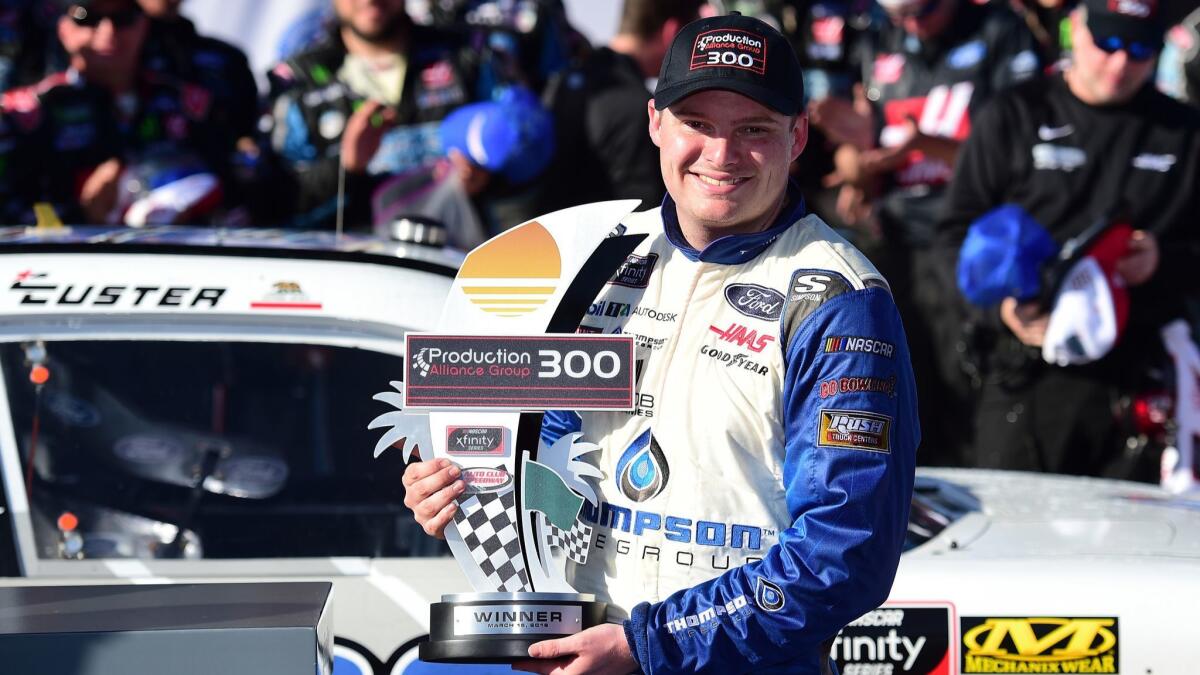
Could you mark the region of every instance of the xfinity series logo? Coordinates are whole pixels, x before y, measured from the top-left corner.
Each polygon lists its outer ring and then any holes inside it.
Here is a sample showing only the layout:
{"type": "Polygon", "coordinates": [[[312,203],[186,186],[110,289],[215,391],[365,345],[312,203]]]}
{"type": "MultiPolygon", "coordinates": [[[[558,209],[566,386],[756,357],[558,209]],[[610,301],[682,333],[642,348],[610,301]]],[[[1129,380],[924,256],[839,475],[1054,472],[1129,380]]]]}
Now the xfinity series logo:
{"type": "Polygon", "coordinates": [[[761,75],[766,71],[766,49],[765,42],[761,37],[746,31],[731,29],[720,29],[701,33],[695,40],[690,66],[691,70],[712,67],[729,67],[752,71],[761,75]]]}
{"type": "Polygon", "coordinates": [[[746,316],[769,321],[778,320],[781,316],[785,298],[781,293],[769,288],[753,284],[735,283],[727,286],[724,290],[724,294],[727,301],[733,309],[746,316]]]}
{"type": "Polygon", "coordinates": [[[730,324],[728,328],[723,329],[710,325],[710,330],[720,336],[721,340],[745,347],[756,353],[761,353],[769,344],[775,340],[774,336],[765,334],[760,335],[755,331],[739,324],[730,324]]]}
{"type": "Polygon", "coordinates": [[[507,449],[505,443],[505,429],[501,427],[448,427],[447,432],[447,454],[454,456],[507,456],[507,449]]]}
{"type": "Polygon", "coordinates": [[[658,254],[650,253],[646,256],[630,255],[618,269],[610,281],[611,284],[633,288],[647,288],[650,276],[658,260],[658,254]]]}
{"type": "Polygon", "coordinates": [[[820,410],[817,445],[825,447],[846,448],[885,453],[890,453],[890,435],[891,417],[862,411],[828,410],[820,410]]]}

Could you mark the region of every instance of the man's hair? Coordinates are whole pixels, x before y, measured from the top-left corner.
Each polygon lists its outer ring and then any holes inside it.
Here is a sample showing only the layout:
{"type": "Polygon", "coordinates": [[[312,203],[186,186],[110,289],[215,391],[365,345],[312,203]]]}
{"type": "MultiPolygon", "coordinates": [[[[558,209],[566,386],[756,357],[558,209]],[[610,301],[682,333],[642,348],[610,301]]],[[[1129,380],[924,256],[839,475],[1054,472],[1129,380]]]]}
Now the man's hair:
{"type": "Polygon", "coordinates": [[[625,0],[619,27],[619,33],[633,35],[640,38],[649,38],[659,33],[665,23],[672,18],[679,21],[681,25],[688,23],[698,18],[700,9],[706,0],[625,0]]]}

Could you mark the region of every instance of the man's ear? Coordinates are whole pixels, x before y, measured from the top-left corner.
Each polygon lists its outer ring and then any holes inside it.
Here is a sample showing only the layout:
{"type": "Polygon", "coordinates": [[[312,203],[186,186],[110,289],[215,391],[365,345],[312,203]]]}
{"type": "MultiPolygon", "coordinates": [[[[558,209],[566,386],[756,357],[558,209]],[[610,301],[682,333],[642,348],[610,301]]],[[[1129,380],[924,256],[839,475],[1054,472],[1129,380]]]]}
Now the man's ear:
{"type": "Polygon", "coordinates": [[[648,127],[650,137],[656,146],[661,148],[661,144],[660,139],[661,133],[662,113],[655,108],[655,102],[652,98],[647,105],[649,122],[648,127]]]}
{"type": "Polygon", "coordinates": [[[659,37],[660,43],[664,53],[669,49],[675,37],[683,27],[682,23],[678,19],[672,18],[668,18],[664,23],[660,31],[659,37]]]}
{"type": "Polygon", "coordinates": [[[807,114],[801,113],[796,119],[791,131],[792,137],[792,144],[790,158],[792,162],[796,161],[806,146],[808,138],[808,118],[807,114]]]}

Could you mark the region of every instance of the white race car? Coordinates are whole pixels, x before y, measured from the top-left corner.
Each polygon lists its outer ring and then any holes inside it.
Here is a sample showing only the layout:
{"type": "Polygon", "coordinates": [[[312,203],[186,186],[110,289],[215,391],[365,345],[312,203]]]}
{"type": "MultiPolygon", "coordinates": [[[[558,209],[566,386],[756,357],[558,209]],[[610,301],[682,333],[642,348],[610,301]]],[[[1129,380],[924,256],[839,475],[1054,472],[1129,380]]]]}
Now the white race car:
{"type": "MultiPolygon", "coordinates": [[[[322,234],[172,228],[41,231],[0,229],[0,581],[4,585],[333,580],[337,675],[433,672],[437,667],[415,661],[415,644],[428,633],[429,605],[443,594],[470,590],[444,545],[424,535],[402,503],[402,453],[371,454],[379,433],[366,427],[389,407],[371,398],[401,377],[404,334],[433,328],[462,256],[451,251],[322,234]]],[[[920,470],[911,516],[910,538],[889,603],[844,630],[832,647],[843,674],[1052,672],[1164,674],[1200,672],[1200,643],[1191,617],[1200,601],[1200,503],[1172,497],[1152,485],[972,470],[920,470]]]]}

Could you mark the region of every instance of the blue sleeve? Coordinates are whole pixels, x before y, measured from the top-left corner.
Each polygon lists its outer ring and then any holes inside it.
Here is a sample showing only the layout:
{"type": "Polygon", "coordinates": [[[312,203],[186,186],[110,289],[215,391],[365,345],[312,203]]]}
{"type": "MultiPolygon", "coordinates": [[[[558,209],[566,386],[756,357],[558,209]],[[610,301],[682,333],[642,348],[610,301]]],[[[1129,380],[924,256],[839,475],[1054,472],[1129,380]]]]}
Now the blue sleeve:
{"type": "Polygon", "coordinates": [[[580,431],[582,422],[578,414],[572,411],[555,411],[544,412],[540,434],[542,442],[547,445],[551,445],[563,436],[569,433],[580,431]]]}
{"type": "Polygon", "coordinates": [[[783,479],[792,523],[762,559],[730,570],[712,580],[674,594],[658,603],[635,606],[625,632],[645,673],[742,671],[784,662],[817,663],[821,646],[846,624],[879,605],[888,597],[905,539],[919,435],[914,377],[900,317],[887,290],[877,288],[848,292],[828,300],[804,320],[785,345],[783,405],[786,456],[783,479]]]}

